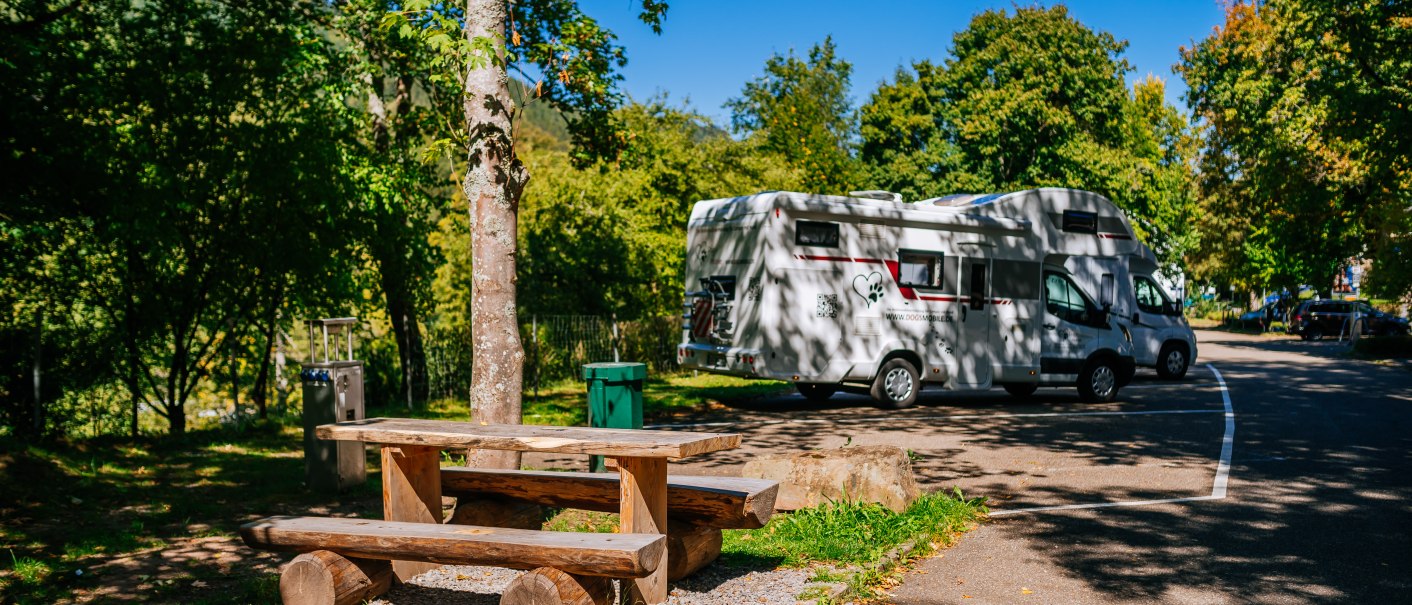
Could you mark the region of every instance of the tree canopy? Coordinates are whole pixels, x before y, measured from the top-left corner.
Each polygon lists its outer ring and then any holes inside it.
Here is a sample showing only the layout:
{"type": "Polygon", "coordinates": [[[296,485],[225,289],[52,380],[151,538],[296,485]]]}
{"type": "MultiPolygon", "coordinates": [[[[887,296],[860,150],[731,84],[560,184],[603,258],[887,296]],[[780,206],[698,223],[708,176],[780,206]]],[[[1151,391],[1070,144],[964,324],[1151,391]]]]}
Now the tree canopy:
{"type": "Polygon", "coordinates": [[[1191,88],[1187,98],[1204,127],[1201,172],[1203,220],[1215,227],[1198,263],[1205,273],[1252,287],[1292,287],[1301,283],[1322,284],[1352,257],[1365,256],[1374,261],[1375,287],[1386,295],[1406,295],[1412,288],[1407,235],[1412,228],[1412,174],[1409,170],[1409,73],[1412,63],[1405,51],[1412,39],[1406,24],[1412,9],[1401,3],[1327,3],[1296,0],[1270,0],[1266,2],[1235,2],[1227,8],[1226,23],[1208,38],[1183,51],[1181,69],[1191,88]]]}

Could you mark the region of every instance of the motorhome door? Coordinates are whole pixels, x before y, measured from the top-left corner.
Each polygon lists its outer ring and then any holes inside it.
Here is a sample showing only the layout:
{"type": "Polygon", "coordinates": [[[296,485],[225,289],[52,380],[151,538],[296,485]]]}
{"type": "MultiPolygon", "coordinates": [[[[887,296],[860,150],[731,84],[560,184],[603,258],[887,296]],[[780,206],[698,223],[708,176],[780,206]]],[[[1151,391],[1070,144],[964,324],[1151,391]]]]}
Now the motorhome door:
{"type": "Polygon", "coordinates": [[[1044,277],[1044,296],[1045,312],[1042,322],[1041,374],[1050,379],[1069,380],[1061,377],[1075,376],[1080,372],[1089,341],[1097,337],[1097,308],[1068,275],[1055,271],[1046,271],[1044,277]]]}
{"type": "Polygon", "coordinates": [[[990,387],[993,375],[995,351],[991,336],[992,320],[991,277],[992,259],[980,257],[961,257],[959,264],[959,302],[957,306],[958,333],[957,372],[955,383],[957,387],[982,389],[990,387]]]}

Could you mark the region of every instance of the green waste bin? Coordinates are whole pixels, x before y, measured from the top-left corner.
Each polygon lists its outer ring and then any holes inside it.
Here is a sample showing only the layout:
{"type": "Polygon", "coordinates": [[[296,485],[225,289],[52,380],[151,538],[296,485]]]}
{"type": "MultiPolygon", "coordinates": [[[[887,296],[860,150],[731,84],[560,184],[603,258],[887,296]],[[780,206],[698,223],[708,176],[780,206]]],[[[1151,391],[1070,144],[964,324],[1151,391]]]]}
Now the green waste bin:
{"type": "MultiPolygon", "coordinates": [[[[646,365],[641,363],[623,363],[613,362],[588,364],[583,367],[583,376],[587,384],[589,408],[589,426],[604,428],[641,429],[643,424],[642,401],[642,389],[646,374],[646,365]]],[[[591,456],[589,469],[594,472],[604,472],[602,456],[591,456]]]]}

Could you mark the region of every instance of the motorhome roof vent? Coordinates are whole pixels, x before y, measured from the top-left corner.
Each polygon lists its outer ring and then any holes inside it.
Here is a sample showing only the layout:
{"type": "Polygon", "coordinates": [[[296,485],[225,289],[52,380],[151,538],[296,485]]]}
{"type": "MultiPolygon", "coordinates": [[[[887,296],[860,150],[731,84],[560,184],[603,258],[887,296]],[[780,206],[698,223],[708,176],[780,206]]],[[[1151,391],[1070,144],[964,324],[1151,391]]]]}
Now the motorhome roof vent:
{"type": "Polygon", "coordinates": [[[871,199],[895,202],[902,202],[902,198],[901,194],[880,190],[868,190],[864,191],[850,191],[849,196],[854,198],[871,199]]]}

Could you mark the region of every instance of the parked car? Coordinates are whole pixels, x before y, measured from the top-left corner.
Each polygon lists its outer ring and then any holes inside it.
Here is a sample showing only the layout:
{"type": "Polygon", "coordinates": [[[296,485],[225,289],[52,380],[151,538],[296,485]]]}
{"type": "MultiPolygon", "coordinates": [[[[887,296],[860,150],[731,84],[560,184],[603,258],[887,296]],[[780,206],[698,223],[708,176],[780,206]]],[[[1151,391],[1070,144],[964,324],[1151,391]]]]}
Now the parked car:
{"type": "Polygon", "coordinates": [[[1334,336],[1345,333],[1350,329],[1353,313],[1357,311],[1362,335],[1391,335],[1406,334],[1410,331],[1408,319],[1398,317],[1379,311],[1366,301],[1351,301],[1319,300],[1301,302],[1290,315],[1290,332],[1301,335],[1305,340],[1318,340],[1327,335],[1334,336]]]}

